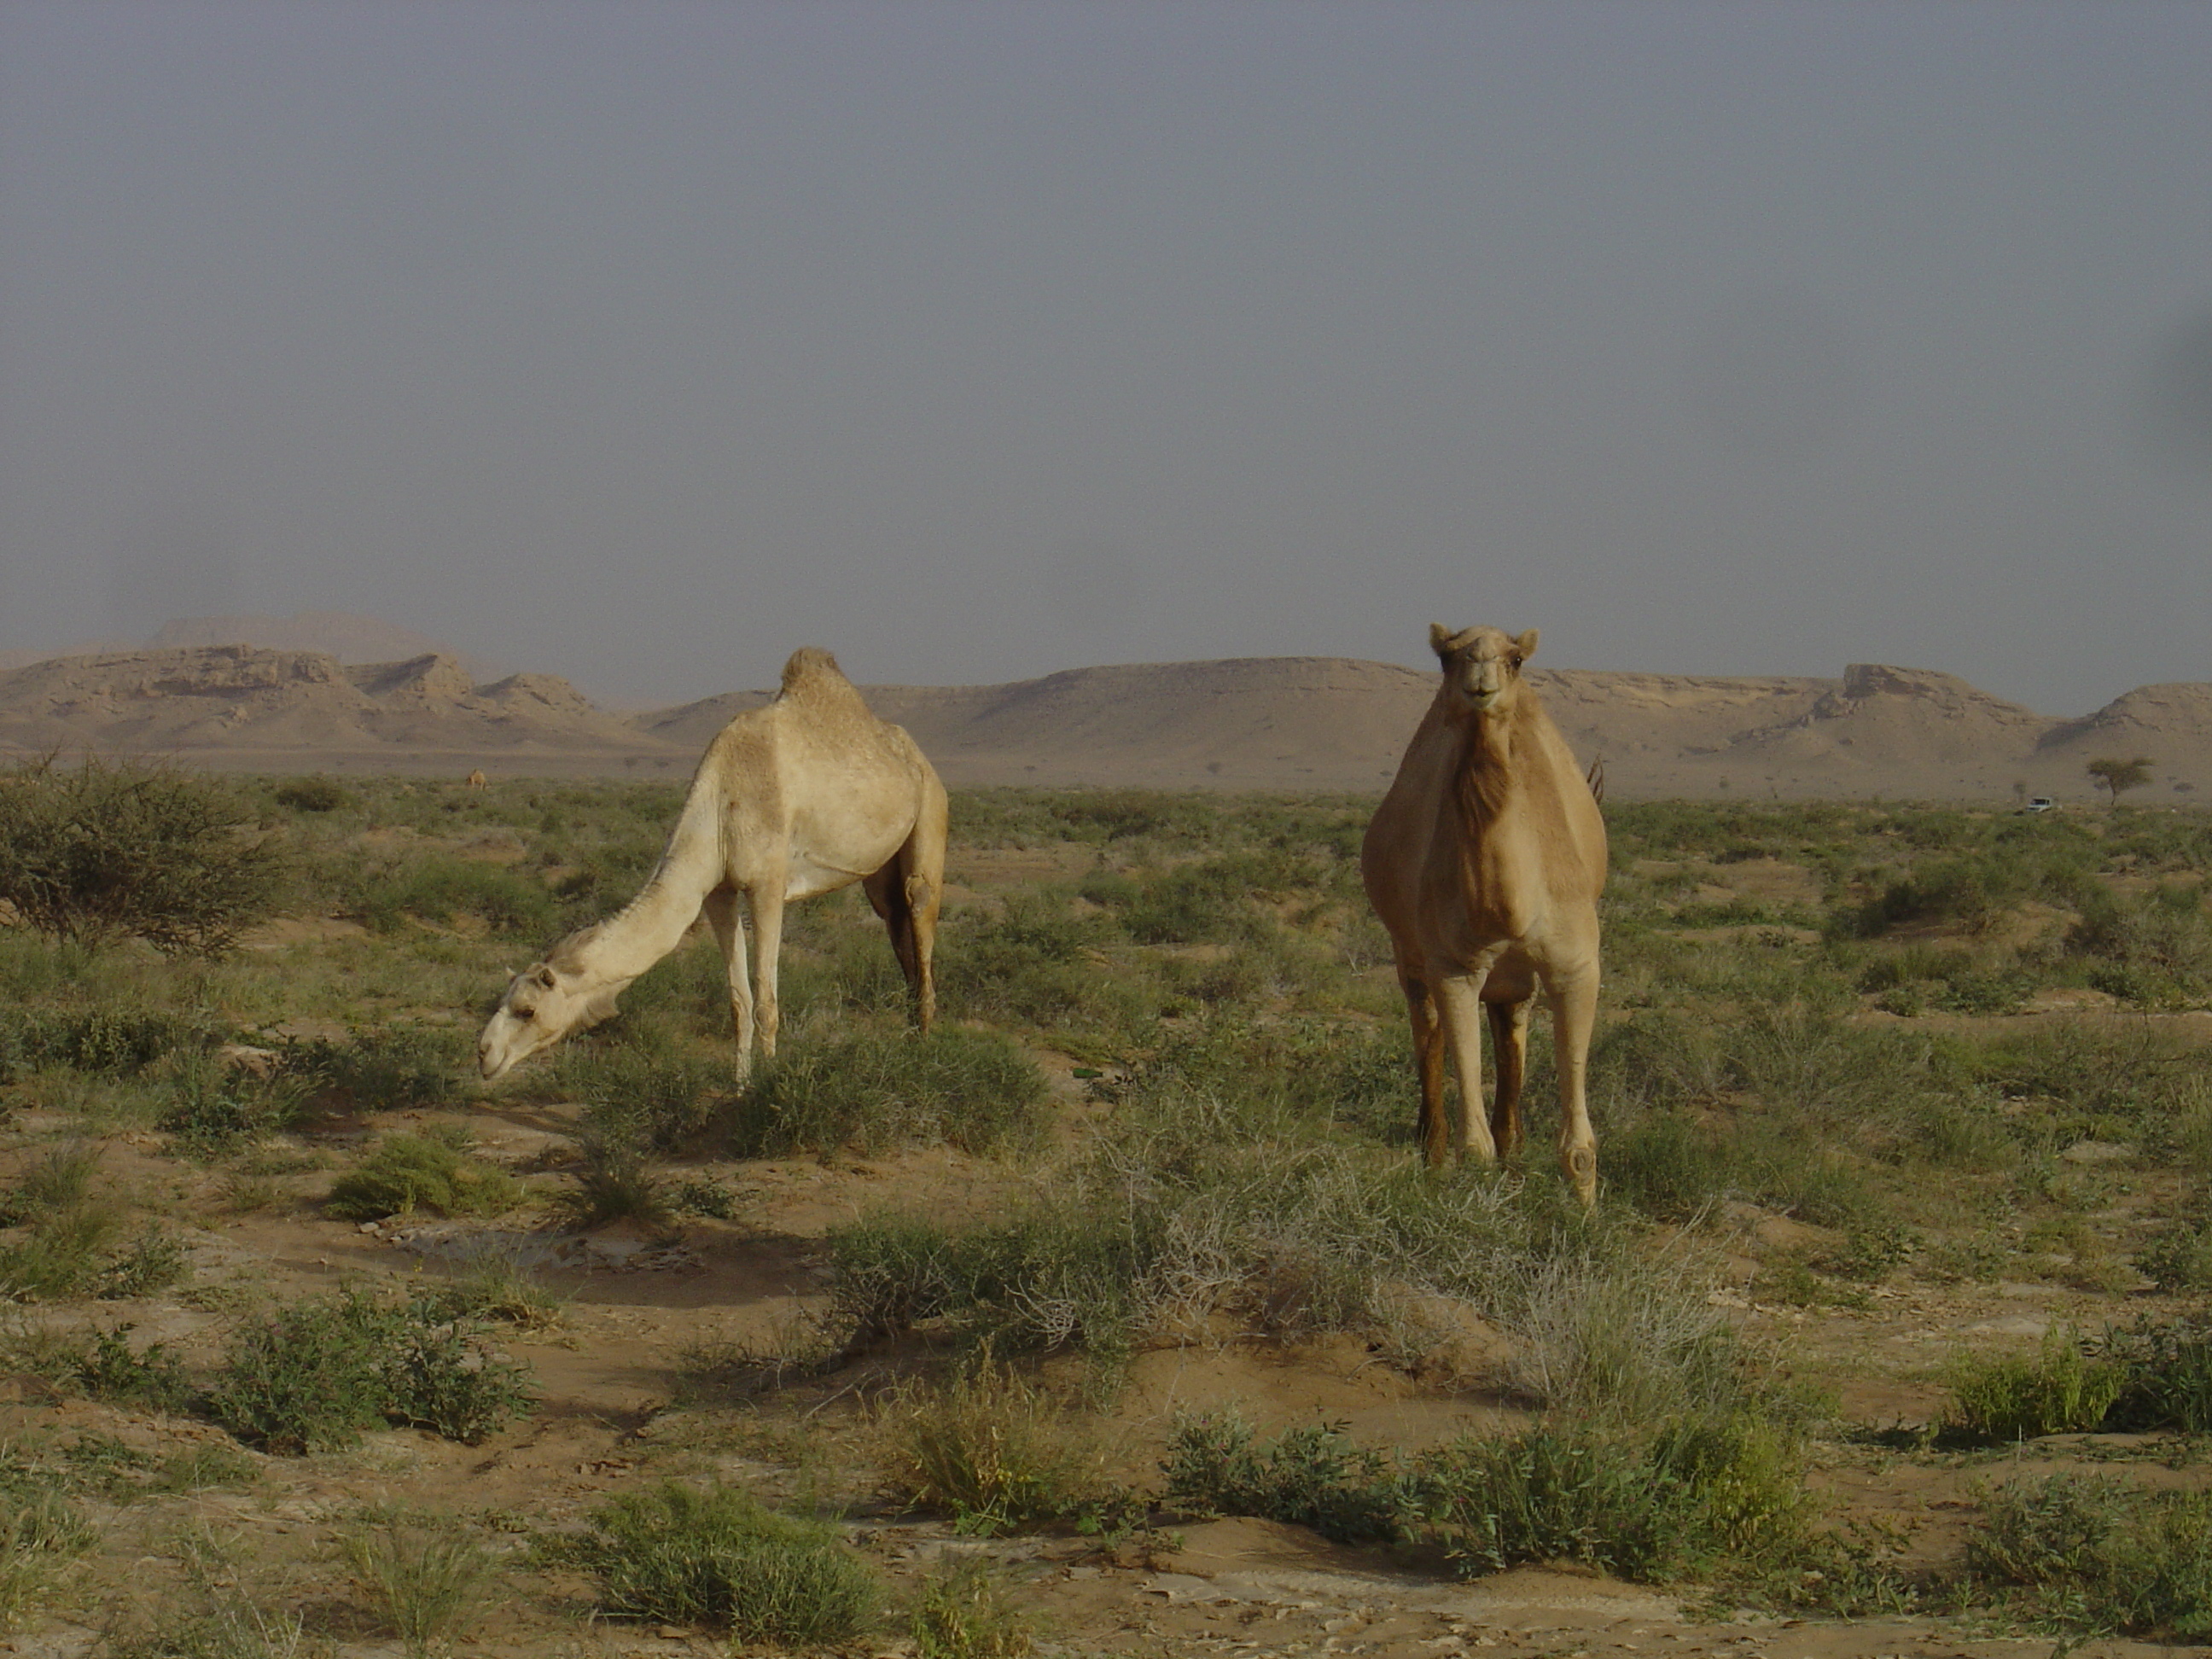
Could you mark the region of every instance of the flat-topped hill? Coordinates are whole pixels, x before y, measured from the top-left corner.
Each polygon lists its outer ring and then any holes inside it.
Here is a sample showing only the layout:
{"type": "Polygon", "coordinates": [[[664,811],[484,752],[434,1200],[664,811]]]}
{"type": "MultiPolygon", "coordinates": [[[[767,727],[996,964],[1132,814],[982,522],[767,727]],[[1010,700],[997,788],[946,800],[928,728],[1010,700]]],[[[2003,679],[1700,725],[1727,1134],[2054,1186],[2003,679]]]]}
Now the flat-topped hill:
{"type": "MultiPolygon", "coordinates": [[[[684,774],[722,723],[773,694],[752,689],[623,719],[597,707],[565,679],[526,672],[483,683],[447,653],[349,665],[330,653],[232,643],[52,658],[0,673],[0,744],[20,752],[81,749],[168,755],[191,764],[239,769],[684,774]]],[[[1839,678],[1689,676],[1573,669],[1532,671],[1532,679],[1578,755],[1602,759],[1615,797],[1691,796],[2009,799],[2020,792],[2087,799],[2087,759],[2149,757],[2154,782],[2136,799],[2186,799],[2212,788],[2212,684],[2148,685],[2077,720],[2050,718],[1932,670],[1853,664],[1839,678]]],[[[877,712],[909,729],[951,782],[1376,791],[1387,782],[1437,684],[1434,672],[1352,659],[1280,658],[1090,667],[995,686],[864,686],[877,712]]]]}

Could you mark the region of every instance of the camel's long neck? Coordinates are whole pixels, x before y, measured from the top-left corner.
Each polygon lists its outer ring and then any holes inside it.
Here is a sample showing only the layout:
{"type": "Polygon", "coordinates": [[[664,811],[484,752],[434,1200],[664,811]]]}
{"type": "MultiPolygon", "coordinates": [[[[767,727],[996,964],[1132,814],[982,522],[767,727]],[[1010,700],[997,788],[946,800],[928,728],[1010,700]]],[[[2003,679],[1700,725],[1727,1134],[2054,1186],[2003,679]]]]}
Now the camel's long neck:
{"type": "Polygon", "coordinates": [[[627,984],[673,951],[697,916],[704,899],[721,880],[725,867],[720,842],[721,802],[720,788],[702,766],[655,870],[636,896],[620,910],[570,938],[554,954],[574,958],[569,965],[598,982],[627,984]]]}
{"type": "Polygon", "coordinates": [[[1515,764],[1516,751],[1522,749],[1521,708],[1494,714],[1474,710],[1467,717],[1454,777],[1454,805],[1469,824],[1487,827],[1508,811],[1518,790],[1518,770],[1515,764]]]}

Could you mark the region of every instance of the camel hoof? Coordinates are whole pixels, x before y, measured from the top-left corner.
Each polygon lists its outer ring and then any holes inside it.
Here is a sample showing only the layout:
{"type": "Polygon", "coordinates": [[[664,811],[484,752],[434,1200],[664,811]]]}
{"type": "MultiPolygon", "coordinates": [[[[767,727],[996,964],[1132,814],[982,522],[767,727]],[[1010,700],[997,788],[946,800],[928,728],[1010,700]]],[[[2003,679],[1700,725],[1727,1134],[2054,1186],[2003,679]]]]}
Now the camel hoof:
{"type": "Polygon", "coordinates": [[[1568,1150],[1562,1158],[1564,1170],[1585,1208],[1595,1206],[1597,1189],[1595,1152],[1593,1147],[1575,1147],[1568,1150]]]}

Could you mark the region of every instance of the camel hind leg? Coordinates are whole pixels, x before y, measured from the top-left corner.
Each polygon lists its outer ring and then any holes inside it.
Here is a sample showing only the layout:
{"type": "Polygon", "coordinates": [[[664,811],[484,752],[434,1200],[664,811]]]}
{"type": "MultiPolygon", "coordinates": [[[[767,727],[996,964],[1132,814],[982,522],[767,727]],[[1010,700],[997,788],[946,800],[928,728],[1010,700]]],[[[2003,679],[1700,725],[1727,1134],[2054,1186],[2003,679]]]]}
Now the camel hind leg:
{"type": "Polygon", "coordinates": [[[719,888],[709,894],[702,904],[724,958],[738,1052],[735,1073],[740,1084],[750,1079],[756,1020],[753,994],[745,956],[745,933],[739,908],[740,896],[732,888],[719,888]]]}
{"type": "Polygon", "coordinates": [[[1531,1004],[1528,996],[1512,1001],[1489,1001],[1486,1005],[1494,1050],[1495,1090],[1491,1115],[1491,1129],[1499,1156],[1509,1158],[1519,1153],[1523,1139],[1521,1105],[1526,1068],[1527,1039],[1531,1004]]]}
{"type": "Polygon", "coordinates": [[[925,770],[922,794],[914,829],[895,862],[899,866],[910,932],[913,968],[909,976],[915,1024],[926,1035],[933,1026],[935,1011],[933,950],[943,893],[949,810],[945,790],[933,772],[925,770]]]}

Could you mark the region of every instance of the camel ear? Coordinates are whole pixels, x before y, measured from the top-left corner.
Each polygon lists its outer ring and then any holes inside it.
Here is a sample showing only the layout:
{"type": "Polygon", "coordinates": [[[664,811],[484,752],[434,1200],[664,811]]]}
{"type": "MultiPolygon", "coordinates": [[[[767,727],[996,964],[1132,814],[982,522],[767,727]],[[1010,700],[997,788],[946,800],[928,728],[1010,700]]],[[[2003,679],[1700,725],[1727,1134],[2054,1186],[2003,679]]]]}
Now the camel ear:
{"type": "Polygon", "coordinates": [[[1522,634],[1516,641],[1516,647],[1524,662],[1534,654],[1538,645],[1539,630],[1533,628],[1522,634]]]}
{"type": "Polygon", "coordinates": [[[1450,644],[1455,631],[1440,623],[1431,623],[1430,629],[1430,641],[1432,650],[1439,659],[1448,658],[1450,653],[1450,644]]]}
{"type": "Polygon", "coordinates": [[[538,984],[549,990],[558,989],[558,981],[550,964],[540,963],[534,966],[530,976],[538,984]]]}

